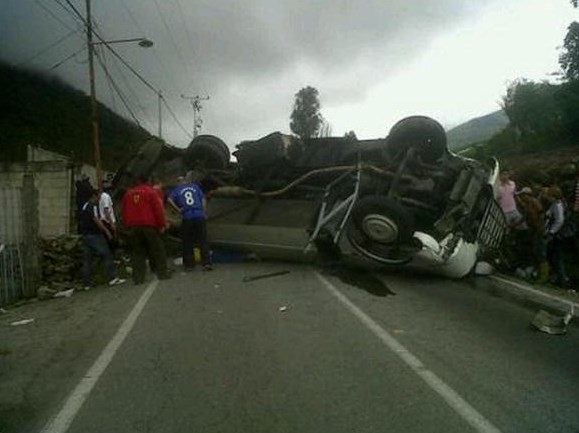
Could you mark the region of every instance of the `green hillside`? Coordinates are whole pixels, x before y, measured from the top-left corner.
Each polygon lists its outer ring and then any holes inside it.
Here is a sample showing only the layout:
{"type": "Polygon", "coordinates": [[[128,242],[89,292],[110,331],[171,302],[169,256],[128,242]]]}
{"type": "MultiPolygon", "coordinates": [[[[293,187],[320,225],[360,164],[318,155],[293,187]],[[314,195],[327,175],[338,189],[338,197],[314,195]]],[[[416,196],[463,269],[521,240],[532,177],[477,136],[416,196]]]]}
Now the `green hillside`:
{"type": "Polygon", "coordinates": [[[481,117],[475,118],[468,121],[447,131],[447,135],[449,147],[452,151],[458,152],[468,147],[473,144],[487,141],[493,136],[502,130],[508,125],[509,121],[504,111],[499,110],[481,117]]]}
{"type": "MultiPolygon", "coordinates": [[[[90,114],[90,97],[53,77],[49,77],[35,71],[16,69],[0,61],[0,101],[2,105],[0,112],[0,161],[22,161],[26,159],[26,145],[33,144],[72,157],[75,161],[94,163],[90,114]]],[[[119,116],[100,103],[99,109],[102,164],[105,169],[114,170],[136,149],[151,135],[146,130],[119,116]]]]}

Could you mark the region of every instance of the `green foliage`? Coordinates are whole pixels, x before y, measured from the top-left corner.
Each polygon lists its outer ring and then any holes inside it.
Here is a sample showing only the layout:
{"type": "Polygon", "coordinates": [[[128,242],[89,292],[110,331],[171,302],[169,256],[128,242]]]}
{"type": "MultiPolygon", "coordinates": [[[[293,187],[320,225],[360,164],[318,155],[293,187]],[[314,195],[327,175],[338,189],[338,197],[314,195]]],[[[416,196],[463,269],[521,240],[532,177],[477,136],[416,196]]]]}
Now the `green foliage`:
{"type": "Polygon", "coordinates": [[[572,81],[557,85],[544,82],[534,82],[526,80],[518,80],[509,86],[503,100],[504,109],[510,121],[509,126],[486,142],[472,147],[460,154],[477,159],[483,159],[489,156],[508,156],[536,152],[566,145],[579,143],[579,80],[572,81]]]}
{"type": "Polygon", "coordinates": [[[516,130],[524,141],[535,142],[540,141],[545,138],[552,138],[556,137],[560,128],[560,121],[561,115],[555,99],[555,92],[558,86],[545,82],[534,82],[522,79],[511,83],[507,89],[507,92],[503,99],[503,108],[509,119],[510,123],[516,130]]]}
{"type": "Polygon", "coordinates": [[[352,129],[344,134],[344,137],[351,141],[357,141],[357,137],[354,131],[352,129]]]}
{"type": "MultiPolygon", "coordinates": [[[[33,71],[19,69],[0,63],[0,99],[3,105],[0,115],[0,161],[22,161],[26,159],[26,148],[27,144],[36,145],[72,157],[74,161],[94,163],[94,158],[92,139],[92,127],[90,119],[90,97],[53,77],[49,77],[33,71]]],[[[103,105],[99,103],[100,135],[103,168],[114,170],[149,137],[148,132],[114,113],[103,105]]]]}
{"type": "Polygon", "coordinates": [[[567,34],[566,34],[563,45],[562,52],[559,57],[559,63],[563,72],[565,79],[570,81],[579,79],[579,23],[574,21],[569,25],[567,34]]]}
{"type": "Polygon", "coordinates": [[[316,137],[323,123],[323,119],[320,113],[320,109],[319,94],[318,90],[310,86],[300,89],[295,95],[294,107],[290,117],[291,120],[290,125],[290,130],[303,139],[316,137]]]}

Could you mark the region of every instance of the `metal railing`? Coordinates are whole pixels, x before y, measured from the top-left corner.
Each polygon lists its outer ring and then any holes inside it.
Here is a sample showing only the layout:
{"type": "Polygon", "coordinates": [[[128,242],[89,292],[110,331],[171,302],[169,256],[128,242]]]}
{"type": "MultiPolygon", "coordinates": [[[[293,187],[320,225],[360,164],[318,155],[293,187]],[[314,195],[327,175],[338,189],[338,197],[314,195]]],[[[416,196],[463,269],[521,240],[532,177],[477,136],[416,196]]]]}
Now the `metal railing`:
{"type": "Polygon", "coordinates": [[[24,240],[24,228],[22,223],[24,219],[22,201],[22,188],[0,187],[0,306],[15,302],[23,297],[24,291],[24,276],[22,258],[22,251],[24,240]]]}

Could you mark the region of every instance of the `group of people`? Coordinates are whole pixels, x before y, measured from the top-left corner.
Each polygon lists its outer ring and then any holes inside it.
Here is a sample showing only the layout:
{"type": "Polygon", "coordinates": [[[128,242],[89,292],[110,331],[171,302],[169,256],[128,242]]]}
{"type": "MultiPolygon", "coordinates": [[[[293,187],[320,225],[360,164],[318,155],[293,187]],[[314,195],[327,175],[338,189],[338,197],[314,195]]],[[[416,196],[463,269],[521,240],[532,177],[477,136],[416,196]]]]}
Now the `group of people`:
{"type": "Polygon", "coordinates": [[[540,283],[550,282],[560,287],[567,287],[570,280],[565,268],[566,252],[575,247],[575,239],[577,235],[576,217],[579,210],[579,196],[572,195],[569,200],[565,200],[564,195],[560,187],[553,185],[546,187],[527,187],[517,190],[515,182],[511,178],[511,172],[506,170],[500,173],[499,194],[498,199],[510,231],[512,266],[521,272],[522,276],[533,278],[540,283]]]}
{"type": "MultiPolygon", "coordinates": [[[[206,224],[207,202],[201,187],[185,176],[178,176],[178,185],[170,193],[166,199],[161,183],[151,184],[147,177],[139,177],[123,196],[122,203],[122,220],[131,254],[132,278],[135,284],[144,284],[148,259],[151,271],[160,279],[170,279],[165,246],[164,234],[169,225],[165,207],[165,201],[181,216],[181,230],[183,265],[185,271],[192,271],[195,267],[194,247],[199,246],[203,270],[213,270],[207,235],[206,224]]],[[[91,278],[94,256],[101,257],[108,279],[108,284],[112,286],[125,283],[124,279],[118,277],[114,261],[114,252],[118,242],[119,230],[111,196],[105,191],[88,187],[86,178],[77,187],[78,224],[83,243],[83,286],[87,291],[91,286],[91,278]]]]}

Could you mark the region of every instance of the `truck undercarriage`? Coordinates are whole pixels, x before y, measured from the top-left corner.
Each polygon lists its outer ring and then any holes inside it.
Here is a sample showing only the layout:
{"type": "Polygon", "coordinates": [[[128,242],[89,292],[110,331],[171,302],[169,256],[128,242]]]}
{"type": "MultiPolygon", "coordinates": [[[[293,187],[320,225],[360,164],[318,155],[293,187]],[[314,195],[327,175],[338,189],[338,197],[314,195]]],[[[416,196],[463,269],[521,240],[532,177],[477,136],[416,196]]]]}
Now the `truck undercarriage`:
{"type": "Polygon", "coordinates": [[[208,221],[211,237],[215,244],[254,250],[264,246],[266,251],[306,256],[313,252],[330,254],[335,257],[358,256],[375,263],[400,266],[420,261],[418,256],[433,255],[433,270],[440,268],[464,246],[471,245],[468,261],[459,271],[447,273],[451,276],[461,276],[471,268],[480,254],[498,247],[506,229],[502,212],[495,201],[493,188],[498,174],[498,164],[495,159],[483,163],[457,156],[447,150],[444,128],[437,122],[425,116],[413,116],[399,121],[385,139],[355,140],[344,138],[319,138],[302,140],[293,136],[274,133],[255,141],[241,142],[234,153],[237,162],[231,162],[228,147],[218,137],[203,135],[195,138],[187,149],[176,149],[158,141],[150,141],[118,172],[114,182],[116,195],[120,195],[134,177],[153,175],[169,188],[175,184],[177,175],[189,172],[202,186],[210,198],[208,221]]]}

